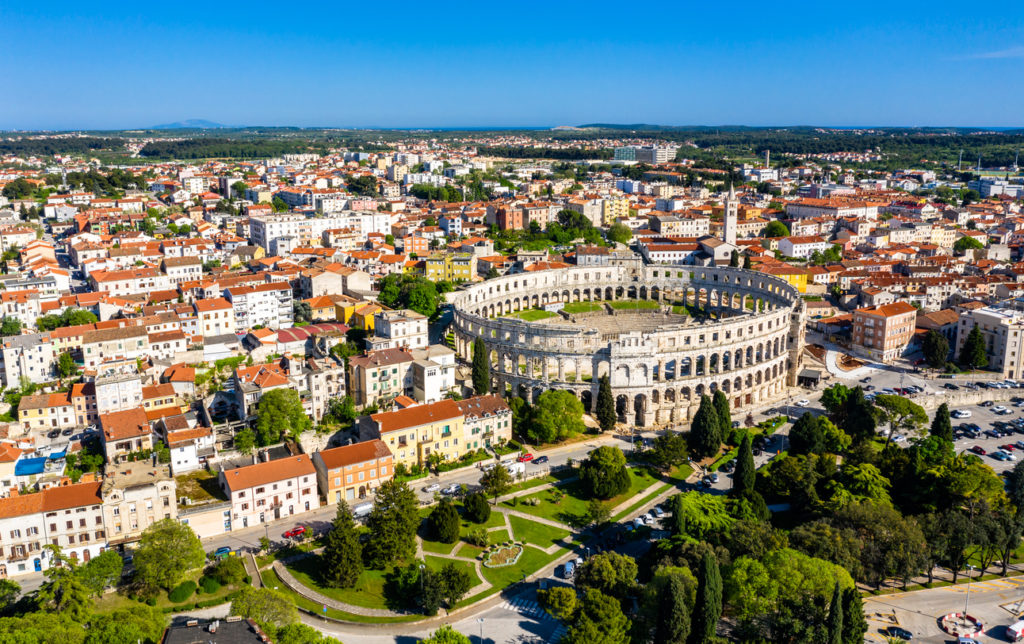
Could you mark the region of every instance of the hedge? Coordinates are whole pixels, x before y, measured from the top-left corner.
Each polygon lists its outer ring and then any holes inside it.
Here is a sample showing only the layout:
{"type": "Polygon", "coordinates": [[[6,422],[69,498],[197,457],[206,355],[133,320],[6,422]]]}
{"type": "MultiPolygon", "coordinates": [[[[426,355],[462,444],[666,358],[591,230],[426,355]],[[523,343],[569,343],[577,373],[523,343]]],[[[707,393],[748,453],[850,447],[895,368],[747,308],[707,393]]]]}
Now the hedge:
{"type": "Polygon", "coordinates": [[[197,584],[193,581],[189,580],[184,582],[183,582],[171,591],[168,596],[170,601],[177,603],[184,601],[194,594],[197,588],[197,584]]]}

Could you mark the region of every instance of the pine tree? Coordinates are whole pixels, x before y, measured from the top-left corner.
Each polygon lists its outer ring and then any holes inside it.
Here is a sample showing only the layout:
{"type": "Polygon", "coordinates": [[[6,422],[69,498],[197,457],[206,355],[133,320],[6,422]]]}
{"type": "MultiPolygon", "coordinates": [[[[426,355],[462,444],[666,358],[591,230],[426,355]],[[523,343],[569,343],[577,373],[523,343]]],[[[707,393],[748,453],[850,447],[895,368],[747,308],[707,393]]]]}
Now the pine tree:
{"type": "Polygon", "coordinates": [[[688,443],[692,453],[699,458],[703,458],[717,454],[721,444],[721,429],[716,410],[712,401],[707,395],[702,395],[699,407],[693,419],[688,443]]]}
{"type": "Polygon", "coordinates": [[[602,431],[610,431],[614,428],[616,421],[615,405],[610,385],[610,378],[606,375],[600,377],[596,412],[598,421],[602,431]]]}
{"type": "Polygon", "coordinates": [[[843,644],[843,611],[841,591],[838,582],[835,587],[830,606],[828,620],[828,625],[827,644],[843,644]]]}
{"type": "Polygon", "coordinates": [[[930,430],[929,434],[953,443],[953,434],[949,411],[947,403],[942,403],[938,408],[935,414],[930,430]]]}
{"type": "Polygon", "coordinates": [[[484,395],[490,393],[490,363],[486,346],[482,338],[475,338],[473,345],[472,368],[471,377],[475,392],[479,395],[484,395]]]}
{"type": "Polygon", "coordinates": [[[434,534],[441,543],[452,544],[456,542],[459,537],[460,519],[458,513],[450,499],[444,498],[432,512],[430,516],[430,523],[434,534]]]}
{"type": "Polygon", "coordinates": [[[733,478],[732,495],[737,498],[742,498],[754,490],[755,476],[755,467],[752,452],[752,442],[749,433],[745,433],[740,446],[733,478]]]}
{"type": "Polygon", "coordinates": [[[701,644],[715,640],[717,625],[721,615],[722,607],[722,580],[719,566],[710,552],[704,552],[699,570],[697,594],[694,607],[691,640],[695,644],[701,644]]]}
{"type": "Polygon", "coordinates": [[[867,440],[875,436],[876,422],[874,407],[865,397],[862,389],[858,386],[851,390],[844,405],[845,426],[840,428],[847,432],[855,442],[867,440]]]}
{"type": "Polygon", "coordinates": [[[732,421],[728,398],[727,398],[722,390],[719,389],[715,391],[713,398],[714,407],[719,420],[720,432],[719,437],[724,441],[730,434],[732,427],[732,421]]]}
{"type": "Polygon", "coordinates": [[[988,365],[985,340],[977,324],[975,324],[969,333],[959,354],[959,365],[969,368],[982,368],[988,365]]]}
{"type": "Polygon", "coordinates": [[[326,586],[338,588],[351,588],[356,584],[363,570],[362,549],[353,519],[346,502],[340,501],[332,527],[326,536],[324,549],[321,556],[322,564],[321,575],[326,586]]]}
{"type": "Polygon", "coordinates": [[[653,641],[666,644],[685,644],[689,636],[691,627],[691,617],[686,602],[686,590],[685,585],[680,577],[673,575],[668,580],[659,597],[658,608],[653,641]]]}
{"type": "Polygon", "coordinates": [[[843,613],[844,617],[842,628],[843,634],[842,638],[843,644],[861,644],[864,640],[864,636],[868,629],[868,625],[864,615],[862,597],[856,588],[851,587],[844,590],[842,594],[843,613]]]}

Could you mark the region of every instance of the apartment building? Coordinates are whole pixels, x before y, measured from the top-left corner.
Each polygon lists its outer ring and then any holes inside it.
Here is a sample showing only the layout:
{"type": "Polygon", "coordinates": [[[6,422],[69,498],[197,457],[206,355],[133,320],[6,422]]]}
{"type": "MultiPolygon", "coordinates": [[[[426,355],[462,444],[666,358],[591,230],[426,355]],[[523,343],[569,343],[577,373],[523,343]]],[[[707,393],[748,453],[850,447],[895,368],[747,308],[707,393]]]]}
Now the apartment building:
{"type": "Polygon", "coordinates": [[[398,348],[369,352],[366,356],[350,357],[349,362],[349,392],[358,406],[390,403],[396,396],[405,395],[411,390],[412,384],[411,368],[414,358],[409,351],[398,348]]]}
{"type": "Polygon", "coordinates": [[[275,329],[290,327],[293,322],[293,311],[292,290],[287,282],[273,282],[252,286],[243,286],[224,289],[224,298],[233,306],[235,329],[242,330],[251,329],[257,326],[275,329]]]}
{"type": "Polygon", "coordinates": [[[83,337],[83,355],[84,363],[87,368],[95,368],[104,362],[125,363],[130,363],[149,355],[149,335],[144,325],[100,329],[84,332],[83,337]]]}
{"type": "Polygon", "coordinates": [[[38,493],[0,498],[0,578],[10,578],[33,572],[40,572],[49,567],[48,557],[42,549],[46,543],[42,493],[38,493]]]}
{"type": "Polygon", "coordinates": [[[916,327],[917,309],[906,302],[900,301],[873,307],[860,308],[854,311],[852,339],[855,351],[872,359],[885,363],[892,363],[902,355],[913,337],[916,327]]]}
{"type": "Polygon", "coordinates": [[[132,268],[134,269],[108,271],[100,270],[90,273],[89,279],[92,290],[119,296],[153,293],[152,292],[171,289],[173,285],[168,276],[153,268],[132,268]]]}
{"type": "Polygon", "coordinates": [[[510,441],[512,437],[512,413],[510,408],[500,395],[491,394],[476,396],[456,402],[464,417],[466,449],[477,449],[484,448],[510,441]]]}
{"type": "Polygon", "coordinates": [[[458,404],[451,400],[444,400],[434,403],[416,405],[402,409],[365,416],[359,419],[360,440],[381,439],[394,455],[395,464],[410,468],[415,465],[426,465],[430,456],[437,453],[443,460],[454,460],[471,450],[472,441],[467,441],[464,434],[464,415],[458,404]]]}
{"type": "Polygon", "coordinates": [[[374,317],[374,337],[367,340],[372,344],[373,350],[404,347],[412,349],[424,348],[428,346],[428,321],[426,317],[412,310],[389,310],[377,312],[374,317]]]}
{"type": "Polygon", "coordinates": [[[204,336],[215,336],[227,334],[236,334],[236,322],[233,304],[223,297],[214,298],[197,300],[193,305],[196,317],[196,334],[204,336]]]}
{"type": "Polygon", "coordinates": [[[148,461],[138,461],[115,465],[106,465],[101,488],[104,519],[108,545],[121,547],[139,540],[143,531],[157,521],[164,519],[177,519],[176,483],[167,465],[153,465],[148,461]]]}
{"type": "Polygon", "coordinates": [[[106,458],[108,463],[116,463],[131,453],[153,448],[152,433],[145,411],[140,407],[99,414],[100,435],[106,458]]]}
{"type": "Polygon", "coordinates": [[[782,238],[779,242],[779,250],[784,256],[802,259],[808,258],[816,252],[824,252],[830,248],[830,244],[821,236],[793,236],[782,238]]]}
{"type": "Polygon", "coordinates": [[[316,470],[309,456],[303,454],[222,471],[219,475],[219,485],[231,501],[231,525],[234,530],[260,524],[314,509],[319,506],[316,470]]]}
{"type": "Polygon", "coordinates": [[[46,542],[60,547],[64,555],[73,560],[84,563],[105,550],[107,545],[100,482],[89,482],[65,486],[52,487],[41,491],[43,516],[46,542]]]}
{"type": "Polygon", "coordinates": [[[0,375],[4,387],[19,387],[23,378],[35,384],[40,384],[52,380],[55,361],[54,347],[49,340],[49,334],[29,334],[25,335],[11,336],[0,339],[0,375]]]}
{"type": "Polygon", "coordinates": [[[438,401],[456,388],[455,376],[456,364],[455,351],[443,345],[430,345],[421,349],[412,349],[411,353],[414,360],[411,367],[412,385],[412,398],[418,402],[424,402],[428,403],[438,401]]]}
{"type": "Polygon", "coordinates": [[[445,281],[454,282],[471,280],[473,276],[474,255],[470,253],[435,253],[425,259],[424,274],[427,278],[433,281],[445,281]]]}
{"type": "Polygon", "coordinates": [[[69,391],[56,393],[27,395],[22,397],[18,405],[18,420],[26,430],[37,430],[47,432],[56,429],[61,430],[74,427],[78,425],[74,408],[69,391]]]}
{"type": "Polygon", "coordinates": [[[0,311],[3,317],[17,318],[25,327],[34,327],[38,318],[41,314],[41,304],[39,291],[32,289],[26,290],[10,290],[0,293],[0,311]]]}
{"type": "Polygon", "coordinates": [[[382,440],[373,439],[335,448],[318,451],[313,456],[313,462],[316,469],[319,489],[327,504],[335,504],[343,500],[350,504],[371,497],[378,486],[393,478],[393,457],[386,444],[382,440]]]}
{"type": "Polygon", "coordinates": [[[202,262],[200,258],[193,256],[184,256],[182,257],[165,257],[161,263],[161,268],[168,280],[172,285],[176,285],[186,281],[197,280],[202,278],[202,262]]]}
{"type": "Polygon", "coordinates": [[[1022,360],[1022,336],[1024,336],[1024,312],[1009,308],[997,307],[984,307],[975,309],[961,309],[956,336],[956,353],[958,357],[968,335],[976,324],[984,339],[988,361],[988,368],[998,371],[1005,377],[1016,379],[1024,378],[1024,360],[1022,360]]]}

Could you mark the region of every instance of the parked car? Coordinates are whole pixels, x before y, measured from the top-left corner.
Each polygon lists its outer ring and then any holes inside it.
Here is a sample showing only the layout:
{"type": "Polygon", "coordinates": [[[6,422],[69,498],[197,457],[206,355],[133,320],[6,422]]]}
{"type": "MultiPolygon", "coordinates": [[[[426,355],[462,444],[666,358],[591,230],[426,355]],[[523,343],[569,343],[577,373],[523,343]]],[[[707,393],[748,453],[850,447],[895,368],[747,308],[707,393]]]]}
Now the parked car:
{"type": "Polygon", "coordinates": [[[525,453],[517,457],[517,461],[523,463],[533,461],[534,457],[532,453],[525,453]]]}
{"type": "Polygon", "coordinates": [[[710,475],[710,479],[713,484],[717,484],[719,482],[720,478],[718,473],[713,471],[710,475]]]}
{"type": "MultiPolygon", "coordinates": [[[[235,554],[233,550],[228,547],[220,547],[214,551],[213,556],[218,559],[225,558],[223,557],[231,556],[235,554]]],[[[129,562],[130,557],[125,559],[129,562]]]]}
{"type": "Polygon", "coordinates": [[[969,418],[973,415],[971,411],[958,409],[952,412],[951,416],[960,419],[965,418],[969,418]]]}
{"type": "Polygon", "coordinates": [[[575,572],[576,567],[574,561],[567,561],[563,567],[563,578],[567,579],[572,578],[575,572]]]}
{"type": "Polygon", "coordinates": [[[435,483],[424,487],[423,490],[428,493],[433,493],[438,491],[442,488],[439,484],[435,483]]]}
{"type": "Polygon", "coordinates": [[[801,399],[796,402],[797,406],[801,407],[805,407],[809,405],[810,401],[806,399],[801,399]]]}
{"type": "Polygon", "coordinates": [[[458,495],[462,490],[461,485],[457,484],[453,484],[446,487],[442,490],[442,494],[450,496],[458,495]]]}
{"type": "Polygon", "coordinates": [[[913,639],[913,634],[907,629],[897,626],[890,626],[885,629],[885,632],[888,636],[899,639],[909,641],[913,639]]]}
{"type": "Polygon", "coordinates": [[[986,400],[979,403],[978,406],[983,407],[991,407],[995,404],[990,400],[986,400]]]}
{"type": "Polygon", "coordinates": [[[656,506],[656,507],[652,509],[652,514],[653,513],[655,517],[660,518],[664,516],[665,514],[664,510],[660,506],[656,506]]]}
{"type": "Polygon", "coordinates": [[[871,382],[872,378],[869,376],[868,376],[861,379],[860,380],[861,383],[866,383],[871,382]]]}
{"type": "Polygon", "coordinates": [[[986,455],[987,451],[983,448],[980,446],[976,445],[972,447],[969,450],[976,454],[981,455],[986,455]]]}
{"type": "Polygon", "coordinates": [[[48,439],[53,439],[59,437],[60,435],[60,430],[54,429],[56,430],[51,430],[47,435],[48,439]]]}
{"type": "Polygon", "coordinates": [[[959,390],[960,388],[956,384],[950,383],[944,383],[943,387],[948,390],[959,390]]]}
{"type": "Polygon", "coordinates": [[[995,413],[1001,413],[1007,411],[1006,407],[1002,405],[999,405],[992,407],[991,411],[995,413]]]}
{"type": "Polygon", "coordinates": [[[996,450],[990,454],[990,457],[996,460],[1003,461],[1007,461],[1011,460],[1010,455],[1000,450],[996,450]]]}
{"type": "Polygon", "coordinates": [[[549,460],[548,456],[541,456],[534,459],[533,463],[536,464],[540,464],[547,463],[549,460]]]}
{"type": "Polygon", "coordinates": [[[306,526],[297,526],[283,533],[283,538],[295,538],[300,537],[306,533],[306,526]]]}

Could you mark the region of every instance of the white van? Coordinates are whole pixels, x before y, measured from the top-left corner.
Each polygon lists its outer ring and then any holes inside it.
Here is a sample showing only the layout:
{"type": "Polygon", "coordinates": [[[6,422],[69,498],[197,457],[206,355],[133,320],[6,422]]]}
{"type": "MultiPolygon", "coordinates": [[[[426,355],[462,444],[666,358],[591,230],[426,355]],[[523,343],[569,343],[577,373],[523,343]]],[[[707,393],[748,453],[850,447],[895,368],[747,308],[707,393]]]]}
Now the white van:
{"type": "Polygon", "coordinates": [[[1006,627],[1007,638],[1011,641],[1021,641],[1024,637],[1024,619],[1006,627]]]}
{"type": "Polygon", "coordinates": [[[362,518],[369,515],[373,508],[373,503],[363,503],[357,505],[352,509],[352,513],[353,517],[357,519],[362,518]]]}

